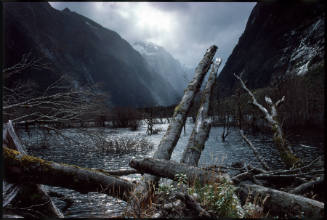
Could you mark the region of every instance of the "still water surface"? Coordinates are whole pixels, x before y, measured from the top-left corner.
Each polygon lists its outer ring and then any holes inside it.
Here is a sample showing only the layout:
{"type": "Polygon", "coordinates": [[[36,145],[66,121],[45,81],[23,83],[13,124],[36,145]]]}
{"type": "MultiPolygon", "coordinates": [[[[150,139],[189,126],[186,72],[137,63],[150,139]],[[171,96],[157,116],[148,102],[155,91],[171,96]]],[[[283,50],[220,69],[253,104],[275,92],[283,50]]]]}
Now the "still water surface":
{"type": "MultiPolygon", "coordinates": [[[[111,152],[105,153],[97,151],[89,138],[85,137],[78,129],[65,129],[62,133],[68,137],[77,138],[84,143],[87,147],[79,145],[74,142],[67,144],[63,138],[55,135],[49,136],[44,140],[43,136],[35,130],[28,134],[24,132],[20,132],[21,140],[26,143],[29,154],[40,157],[44,159],[62,163],[74,164],[81,167],[96,168],[111,170],[129,168],[129,161],[133,158],[139,159],[145,157],[151,156],[155,150],[164,134],[168,126],[167,124],[154,125],[157,129],[159,126],[162,130],[159,134],[150,136],[146,135],[146,126],[142,125],[138,131],[131,131],[127,129],[88,128],[88,132],[96,132],[104,137],[120,137],[145,138],[154,144],[153,149],[147,150],[138,150],[133,152],[123,153],[115,153],[111,152]],[[43,146],[43,142],[48,144],[43,146]]],[[[230,165],[235,162],[241,162],[250,163],[256,166],[260,166],[253,154],[251,150],[242,139],[239,134],[238,129],[232,129],[225,142],[222,142],[220,136],[223,129],[220,127],[213,127],[200,158],[199,165],[202,167],[212,165],[230,165]]],[[[126,206],[125,202],[103,194],[95,193],[81,194],[72,190],[56,187],[45,186],[48,190],[52,190],[63,194],[74,200],[74,204],[64,212],[65,217],[110,217],[119,216],[126,206]]],[[[295,136],[289,140],[294,150],[299,157],[304,158],[304,162],[309,161],[323,154],[323,139],[320,137],[310,139],[304,136],[295,136]]],[[[251,141],[270,166],[275,168],[279,168],[281,163],[277,152],[273,147],[270,135],[255,135],[248,134],[247,136],[251,141]]],[[[172,160],[179,161],[192,130],[193,124],[188,122],[186,128],[186,132],[182,131],[180,139],[172,155],[172,160]]],[[[65,203],[54,198],[54,203],[60,208],[64,207],[65,203]]],[[[124,177],[128,179],[136,179],[140,178],[140,174],[135,174],[124,177]]]]}

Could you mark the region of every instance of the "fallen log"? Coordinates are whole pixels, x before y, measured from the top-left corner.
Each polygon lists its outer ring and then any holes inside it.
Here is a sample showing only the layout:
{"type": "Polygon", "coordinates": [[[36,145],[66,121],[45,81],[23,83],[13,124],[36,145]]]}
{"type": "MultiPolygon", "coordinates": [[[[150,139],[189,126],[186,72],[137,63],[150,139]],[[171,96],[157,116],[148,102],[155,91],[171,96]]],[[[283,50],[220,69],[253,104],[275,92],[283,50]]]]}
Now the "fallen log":
{"type": "Polygon", "coordinates": [[[184,151],[180,162],[193,166],[197,166],[201,155],[202,150],[203,150],[211,128],[211,121],[208,115],[210,104],[210,99],[212,91],[212,87],[216,80],[216,76],[219,67],[221,63],[221,59],[217,58],[216,62],[214,63],[204,90],[202,93],[201,103],[191,135],[189,138],[188,143],[184,151]]]}
{"type": "MultiPolygon", "coordinates": [[[[22,206],[22,204],[18,204],[13,210],[18,212],[25,217],[27,217],[31,215],[38,218],[45,217],[49,217],[64,218],[64,216],[58,208],[56,207],[47,193],[43,188],[42,185],[36,184],[23,184],[19,182],[13,183],[15,184],[8,183],[3,179],[3,185],[7,187],[3,187],[3,207],[5,207],[11,202],[15,203],[15,201],[23,200],[25,205],[29,206],[38,204],[34,209],[34,213],[30,213],[30,211],[25,209],[22,206]]],[[[7,147],[14,150],[18,150],[22,155],[27,155],[25,148],[16,134],[11,119],[9,122],[3,125],[3,142],[2,146],[7,147]]]]}
{"type": "MultiPolygon", "coordinates": [[[[212,45],[206,52],[203,58],[196,68],[194,77],[185,90],[184,94],[180,103],[175,107],[172,119],[169,124],[168,128],[164,136],[160,142],[157,149],[154,154],[153,158],[158,159],[162,159],[169,160],[174,149],[179,139],[181,132],[186,120],[189,111],[193,103],[194,98],[201,86],[204,78],[209,69],[218,46],[212,45]]],[[[138,206],[139,207],[143,206],[143,204],[146,204],[149,198],[152,193],[153,185],[156,185],[160,179],[160,178],[147,174],[145,174],[143,180],[138,184],[133,193],[134,195],[130,201],[132,209],[134,207],[137,208],[133,210],[139,210],[138,206]]]]}
{"type": "Polygon", "coordinates": [[[263,198],[268,196],[264,204],[265,210],[272,216],[276,215],[284,217],[296,217],[294,216],[303,217],[320,217],[324,216],[324,203],[301,196],[261,186],[257,185],[244,184],[240,184],[237,189],[237,192],[244,202],[249,195],[250,194],[257,195],[263,198]]]}
{"type": "Polygon", "coordinates": [[[312,188],[313,188],[319,184],[322,184],[324,181],[324,177],[319,177],[315,179],[306,183],[304,183],[293,189],[289,191],[289,193],[298,194],[302,193],[303,192],[312,188]]]}
{"type": "Polygon", "coordinates": [[[322,170],[315,170],[308,172],[304,173],[286,174],[275,175],[271,174],[258,174],[254,176],[258,179],[280,179],[284,178],[291,179],[297,177],[302,177],[309,176],[315,174],[322,174],[324,173],[324,169],[320,169],[322,170]]]}
{"type": "Polygon", "coordinates": [[[113,170],[106,170],[95,168],[91,168],[92,170],[99,171],[105,174],[109,175],[118,176],[122,176],[127,175],[141,173],[142,175],[142,173],[134,169],[129,169],[113,170]]]}
{"type": "Polygon", "coordinates": [[[165,178],[170,178],[168,179],[176,180],[176,174],[185,174],[187,178],[189,184],[192,185],[197,182],[203,185],[205,184],[217,182],[231,182],[230,176],[226,173],[222,174],[218,174],[214,172],[204,170],[200,168],[191,166],[173,161],[159,159],[147,158],[142,159],[132,159],[130,162],[130,166],[142,172],[165,178]]]}
{"type": "Polygon", "coordinates": [[[54,162],[43,160],[39,158],[21,154],[17,151],[4,147],[3,148],[4,170],[5,175],[4,176],[5,180],[12,183],[28,183],[41,184],[62,187],[72,189],[81,193],[96,192],[107,194],[111,196],[119,198],[126,201],[129,199],[129,193],[133,190],[134,186],[133,184],[125,180],[115,177],[107,175],[101,172],[86,168],[82,168],[77,166],[65,164],[61,164],[54,162]]]}

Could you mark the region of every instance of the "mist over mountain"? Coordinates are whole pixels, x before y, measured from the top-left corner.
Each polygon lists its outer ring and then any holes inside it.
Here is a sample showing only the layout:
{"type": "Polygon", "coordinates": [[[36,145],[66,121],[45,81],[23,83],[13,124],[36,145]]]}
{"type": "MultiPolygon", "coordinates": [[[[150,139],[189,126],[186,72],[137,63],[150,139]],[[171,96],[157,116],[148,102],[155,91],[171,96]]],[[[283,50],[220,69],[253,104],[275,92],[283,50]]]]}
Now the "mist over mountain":
{"type": "Polygon", "coordinates": [[[91,84],[99,83],[110,96],[111,104],[117,106],[141,106],[170,105],[176,102],[178,95],[166,79],[154,71],[149,71],[148,64],[140,54],[125,40],[120,37],[117,33],[102,26],[85,17],[67,9],[60,11],[53,8],[46,2],[23,3],[8,2],[4,4],[4,34],[5,43],[4,52],[5,58],[4,67],[11,67],[20,61],[23,54],[31,53],[32,57],[41,58],[44,63],[50,63],[51,70],[30,70],[9,79],[5,83],[10,86],[18,81],[31,80],[35,81],[40,90],[44,89],[62,74],[70,75],[76,85],[91,84]]]}
{"type": "Polygon", "coordinates": [[[316,68],[324,63],[325,23],[324,5],[316,2],[312,3],[308,2],[299,4],[289,3],[275,3],[259,2],[253,9],[246,26],[245,30],[227,61],[219,76],[216,91],[218,90],[223,97],[231,94],[235,88],[235,84],[236,80],[232,73],[242,74],[242,78],[246,81],[249,88],[260,88],[268,86],[273,86],[281,79],[290,75],[304,75],[316,68]]]}
{"type": "Polygon", "coordinates": [[[180,96],[183,95],[184,90],[186,87],[193,74],[188,68],[184,66],[168,52],[162,47],[150,42],[144,42],[138,41],[133,43],[133,47],[143,56],[149,65],[150,71],[157,72],[170,83],[180,96]]]}

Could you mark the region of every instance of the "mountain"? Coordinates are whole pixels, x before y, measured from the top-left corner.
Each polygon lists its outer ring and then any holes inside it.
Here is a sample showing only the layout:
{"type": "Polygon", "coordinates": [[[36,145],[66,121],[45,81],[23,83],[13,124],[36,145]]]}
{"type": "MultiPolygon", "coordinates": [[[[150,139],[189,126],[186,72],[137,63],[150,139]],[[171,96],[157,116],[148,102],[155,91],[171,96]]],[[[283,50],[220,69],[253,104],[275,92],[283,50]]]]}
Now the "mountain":
{"type": "Polygon", "coordinates": [[[249,88],[260,88],[268,86],[273,86],[279,80],[287,76],[294,75],[298,75],[302,76],[316,68],[320,65],[324,64],[325,23],[324,4],[317,2],[305,2],[300,2],[284,3],[278,2],[259,2],[253,9],[249,17],[245,30],[227,61],[218,78],[218,86],[214,90],[219,90],[220,96],[227,96],[231,94],[235,88],[235,78],[232,73],[238,74],[242,73],[242,78],[246,81],[249,88]]]}
{"type": "Polygon", "coordinates": [[[9,67],[19,62],[23,54],[31,53],[33,58],[42,58],[43,63],[51,63],[51,70],[33,70],[27,71],[5,82],[9,86],[13,84],[18,80],[34,80],[41,90],[45,88],[63,73],[73,77],[75,84],[79,85],[96,83],[102,85],[102,89],[110,94],[110,102],[116,106],[135,106],[133,107],[160,105],[169,105],[175,103],[178,96],[170,84],[155,71],[149,71],[145,60],[128,42],[120,37],[117,33],[102,26],[87,18],[67,9],[60,11],[53,8],[46,2],[4,2],[4,27],[5,57],[4,66],[9,67]]]}
{"type": "Polygon", "coordinates": [[[145,42],[137,41],[132,44],[135,49],[144,57],[148,64],[151,71],[157,72],[170,83],[180,96],[182,96],[187,85],[190,79],[190,70],[185,67],[168,52],[162,47],[150,42],[145,42]]]}

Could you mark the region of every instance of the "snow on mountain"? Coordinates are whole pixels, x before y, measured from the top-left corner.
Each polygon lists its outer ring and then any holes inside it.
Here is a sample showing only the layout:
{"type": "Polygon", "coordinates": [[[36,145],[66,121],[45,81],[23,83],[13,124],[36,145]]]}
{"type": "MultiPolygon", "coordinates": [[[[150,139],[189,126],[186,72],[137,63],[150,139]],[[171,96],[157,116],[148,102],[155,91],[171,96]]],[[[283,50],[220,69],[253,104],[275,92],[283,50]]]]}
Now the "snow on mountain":
{"type": "Polygon", "coordinates": [[[183,95],[184,90],[186,87],[193,74],[192,71],[183,65],[177,60],[168,52],[162,47],[150,42],[142,42],[138,41],[132,44],[132,45],[145,59],[149,66],[150,71],[156,72],[168,81],[178,93],[179,95],[183,95]]]}

